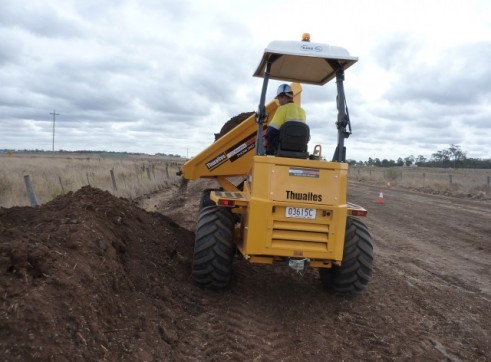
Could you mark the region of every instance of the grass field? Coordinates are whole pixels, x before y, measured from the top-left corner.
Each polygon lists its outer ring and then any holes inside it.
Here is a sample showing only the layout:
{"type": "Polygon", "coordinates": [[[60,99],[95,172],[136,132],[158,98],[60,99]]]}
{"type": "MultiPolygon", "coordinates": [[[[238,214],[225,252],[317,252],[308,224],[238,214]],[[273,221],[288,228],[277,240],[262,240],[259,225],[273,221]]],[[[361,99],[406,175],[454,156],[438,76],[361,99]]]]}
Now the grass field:
{"type": "Polygon", "coordinates": [[[431,168],[409,167],[394,167],[390,168],[372,167],[351,167],[349,171],[349,177],[356,180],[379,184],[385,186],[401,186],[407,188],[415,189],[426,192],[478,198],[491,198],[491,193],[490,183],[491,181],[491,170],[487,169],[445,169],[431,168]]]}
{"type": "MultiPolygon", "coordinates": [[[[116,196],[133,199],[181,181],[176,173],[185,159],[161,156],[134,156],[128,155],[107,157],[107,155],[66,153],[44,153],[40,154],[26,153],[0,154],[0,207],[26,206],[31,204],[27,193],[24,177],[29,174],[33,189],[39,204],[47,202],[59,195],[77,190],[87,184],[110,192],[116,196]]],[[[427,192],[486,199],[491,198],[490,180],[491,170],[418,168],[414,167],[389,168],[369,167],[350,167],[349,178],[355,180],[374,184],[378,184],[382,187],[399,186],[427,192]]]]}
{"type": "Polygon", "coordinates": [[[0,154],[0,207],[25,206],[31,204],[27,193],[24,177],[29,175],[36,198],[40,204],[50,201],[57,196],[71,191],[75,191],[86,185],[90,185],[110,192],[116,196],[132,199],[163,188],[172,183],[180,181],[180,177],[176,175],[180,165],[185,161],[181,159],[161,156],[119,156],[106,157],[95,154],[31,154],[14,153],[10,154],[0,154]]]}

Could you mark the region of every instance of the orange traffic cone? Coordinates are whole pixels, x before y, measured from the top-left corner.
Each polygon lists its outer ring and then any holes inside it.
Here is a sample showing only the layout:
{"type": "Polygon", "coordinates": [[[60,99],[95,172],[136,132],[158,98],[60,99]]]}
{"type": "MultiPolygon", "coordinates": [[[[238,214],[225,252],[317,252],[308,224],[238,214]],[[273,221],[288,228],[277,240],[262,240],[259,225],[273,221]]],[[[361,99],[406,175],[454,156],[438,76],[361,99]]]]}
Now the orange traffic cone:
{"type": "Polygon", "coordinates": [[[384,199],[382,191],[381,191],[379,195],[378,202],[379,204],[383,204],[384,203],[384,199]]]}

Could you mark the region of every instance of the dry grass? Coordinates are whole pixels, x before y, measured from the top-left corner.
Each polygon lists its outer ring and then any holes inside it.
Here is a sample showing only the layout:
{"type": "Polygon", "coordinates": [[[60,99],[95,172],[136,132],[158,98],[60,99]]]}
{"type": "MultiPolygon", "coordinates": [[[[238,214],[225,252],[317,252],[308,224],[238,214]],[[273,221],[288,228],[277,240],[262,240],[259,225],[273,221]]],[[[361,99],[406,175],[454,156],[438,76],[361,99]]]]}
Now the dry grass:
{"type": "Polygon", "coordinates": [[[141,157],[102,157],[95,155],[90,156],[75,154],[0,154],[0,207],[26,206],[30,204],[24,181],[24,176],[29,174],[38,202],[42,204],[48,202],[57,196],[70,191],[75,191],[87,184],[110,192],[116,196],[132,199],[163,188],[172,184],[180,182],[180,177],[176,173],[183,160],[155,156],[141,157]],[[111,173],[112,169],[117,189],[114,189],[111,173]]]}
{"type": "MultiPolygon", "coordinates": [[[[24,181],[24,175],[30,175],[36,197],[40,204],[48,202],[57,196],[70,191],[75,191],[87,184],[110,192],[116,196],[132,199],[164,188],[173,184],[180,183],[181,178],[175,174],[184,160],[155,156],[140,157],[132,156],[107,158],[96,155],[66,154],[16,154],[0,154],[0,207],[26,206],[30,204],[24,181]],[[111,169],[115,178],[117,190],[113,188],[111,169]]],[[[491,190],[489,186],[490,170],[415,168],[397,168],[351,167],[349,173],[351,179],[385,185],[389,182],[392,186],[400,186],[427,192],[487,199],[491,198],[491,190]]]]}
{"type": "Polygon", "coordinates": [[[373,167],[350,167],[349,177],[356,180],[377,183],[384,185],[388,183],[393,186],[399,186],[407,188],[415,189],[426,192],[478,198],[491,198],[491,192],[490,184],[491,174],[491,170],[483,169],[438,169],[434,168],[402,167],[385,168],[373,167]]]}

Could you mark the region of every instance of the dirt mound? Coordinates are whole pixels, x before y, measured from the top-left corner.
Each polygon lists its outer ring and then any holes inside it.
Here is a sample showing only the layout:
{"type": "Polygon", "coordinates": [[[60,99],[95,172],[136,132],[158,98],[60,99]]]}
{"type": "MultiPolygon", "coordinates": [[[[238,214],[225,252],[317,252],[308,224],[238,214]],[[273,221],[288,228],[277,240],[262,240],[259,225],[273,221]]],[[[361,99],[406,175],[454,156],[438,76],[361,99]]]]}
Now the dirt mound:
{"type": "MultiPolygon", "coordinates": [[[[177,338],[180,316],[186,308],[184,295],[188,283],[194,235],[163,215],[144,211],[128,200],[116,198],[107,192],[85,186],[77,192],[64,195],[38,208],[20,207],[0,210],[0,355],[2,360],[102,360],[147,360],[157,356],[167,356],[177,338]]],[[[189,315],[192,311],[186,309],[185,314],[189,315]]]]}
{"type": "Polygon", "coordinates": [[[243,112],[233,117],[224,124],[221,129],[219,133],[215,133],[215,141],[217,140],[248,118],[255,112],[243,112]]]}
{"type": "Polygon", "coordinates": [[[324,291],[315,270],[298,272],[281,265],[253,265],[240,258],[234,261],[234,274],[230,288],[218,293],[196,287],[190,280],[193,233],[201,190],[211,186],[201,180],[182,188],[176,185],[139,201],[140,207],[162,212],[165,216],[138,208],[135,202],[116,198],[105,192],[87,187],[36,208],[0,209],[0,361],[52,360],[57,361],[322,361],[355,360],[374,361],[411,360],[486,361],[491,354],[489,327],[491,323],[490,298],[490,203],[479,200],[453,198],[394,188],[384,190],[385,204],[378,204],[379,186],[349,183],[350,201],[370,208],[366,222],[375,240],[374,276],[366,292],[355,298],[339,298],[324,291]]]}

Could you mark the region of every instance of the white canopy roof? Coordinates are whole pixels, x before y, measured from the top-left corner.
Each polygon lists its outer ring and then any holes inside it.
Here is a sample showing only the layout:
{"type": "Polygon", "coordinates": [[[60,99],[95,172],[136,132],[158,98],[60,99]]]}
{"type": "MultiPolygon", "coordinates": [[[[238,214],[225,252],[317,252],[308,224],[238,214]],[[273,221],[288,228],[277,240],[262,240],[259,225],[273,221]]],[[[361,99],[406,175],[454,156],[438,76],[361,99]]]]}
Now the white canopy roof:
{"type": "Polygon", "coordinates": [[[337,68],[346,69],[358,61],[358,57],[351,56],[347,50],[343,48],[324,44],[305,41],[272,41],[265,50],[262,59],[253,76],[263,77],[268,60],[273,59],[270,75],[270,79],[282,80],[309,84],[322,85],[326,83],[335,77],[337,68]]]}

